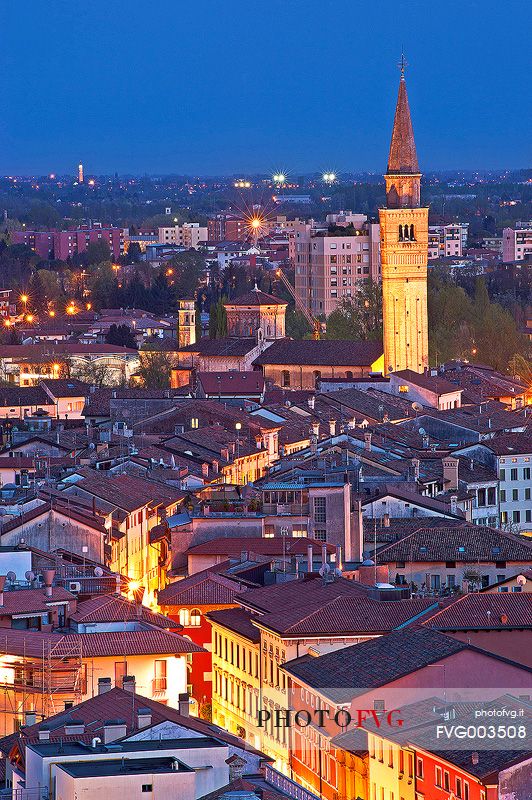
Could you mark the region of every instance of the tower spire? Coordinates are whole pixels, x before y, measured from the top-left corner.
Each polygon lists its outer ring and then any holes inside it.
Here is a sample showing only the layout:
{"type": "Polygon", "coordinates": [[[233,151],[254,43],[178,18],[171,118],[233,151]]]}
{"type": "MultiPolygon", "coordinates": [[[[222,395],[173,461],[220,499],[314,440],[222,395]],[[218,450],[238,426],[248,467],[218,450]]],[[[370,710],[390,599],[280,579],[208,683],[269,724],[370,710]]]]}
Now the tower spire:
{"type": "Polygon", "coordinates": [[[409,106],[404,73],[407,64],[403,53],[399,62],[400,74],[400,82],[388,162],[387,174],[419,174],[419,169],[412,124],[409,106]]]}

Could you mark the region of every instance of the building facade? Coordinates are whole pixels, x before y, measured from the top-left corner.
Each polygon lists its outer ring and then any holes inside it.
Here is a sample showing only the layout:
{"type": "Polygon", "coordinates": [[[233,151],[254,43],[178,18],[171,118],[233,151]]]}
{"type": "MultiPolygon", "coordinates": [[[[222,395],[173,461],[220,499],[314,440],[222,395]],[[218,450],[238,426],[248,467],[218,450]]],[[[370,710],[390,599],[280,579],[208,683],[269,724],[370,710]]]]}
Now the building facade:
{"type": "Polygon", "coordinates": [[[160,244],[175,244],[190,249],[198,249],[201,243],[206,242],[208,237],[208,229],[198,223],[183,223],[183,225],[176,225],[169,227],[158,227],[158,238],[160,244]]]}
{"type": "Polygon", "coordinates": [[[508,227],[503,229],[502,254],[502,259],[504,263],[528,260],[532,255],[532,225],[528,224],[514,229],[508,227]]]}
{"type": "Polygon", "coordinates": [[[21,230],[12,232],[12,243],[25,245],[31,248],[43,259],[57,259],[65,261],[75,255],[86,251],[88,245],[102,241],[108,244],[112,258],[116,260],[124,253],[124,239],[122,229],[109,226],[94,225],[93,227],[81,227],[77,229],[62,231],[53,229],[44,231],[30,230],[21,230]]]}
{"type": "Polygon", "coordinates": [[[464,254],[467,243],[468,231],[469,223],[452,223],[446,225],[430,226],[428,237],[428,256],[429,260],[446,257],[446,258],[455,257],[461,258],[464,254]]]}
{"type": "Polygon", "coordinates": [[[416,372],[423,372],[428,365],[427,264],[428,258],[428,208],[420,205],[420,175],[403,70],[402,70],[386,177],[386,207],[380,210],[384,345],[384,367],[386,373],[404,369],[411,369],[416,372]]]}
{"type": "Polygon", "coordinates": [[[339,220],[333,222],[334,232],[318,232],[310,224],[300,225],[289,233],[289,257],[295,269],[295,290],[298,297],[314,315],[329,315],[343,298],[348,298],[354,295],[362,282],[370,279],[375,282],[380,281],[380,251],[379,244],[380,234],[379,225],[368,221],[364,215],[357,215],[349,213],[335,215],[339,220]],[[338,230],[343,227],[347,228],[345,236],[338,230]]]}

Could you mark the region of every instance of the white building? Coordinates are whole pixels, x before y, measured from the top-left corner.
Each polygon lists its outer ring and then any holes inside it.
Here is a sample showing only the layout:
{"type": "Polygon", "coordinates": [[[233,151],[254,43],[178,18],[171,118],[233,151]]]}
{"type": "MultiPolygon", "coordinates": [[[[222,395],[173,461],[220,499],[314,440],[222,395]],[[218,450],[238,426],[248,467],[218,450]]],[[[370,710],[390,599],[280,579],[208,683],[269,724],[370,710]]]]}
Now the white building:
{"type": "Polygon", "coordinates": [[[198,223],[183,223],[183,225],[176,225],[169,227],[158,227],[158,240],[160,244],[173,244],[185,247],[188,249],[197,249],[200,245],[208,240],[208,228],[202,226],[198,223]]]}
{"type": "Polygon", "coordinates": [[[446,225],[429,226],[429,250],[428,259],[434,259],[448,257],[461,258],[467,245],[468,229],[470,223],[454,223],[446,225]]]}

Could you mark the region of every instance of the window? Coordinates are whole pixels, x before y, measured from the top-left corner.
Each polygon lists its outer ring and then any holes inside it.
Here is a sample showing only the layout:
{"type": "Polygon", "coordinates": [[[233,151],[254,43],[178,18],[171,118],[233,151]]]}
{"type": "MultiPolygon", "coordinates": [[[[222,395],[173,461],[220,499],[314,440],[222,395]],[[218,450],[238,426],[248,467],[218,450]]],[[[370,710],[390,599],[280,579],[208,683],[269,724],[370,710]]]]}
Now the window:
{"type": "Polygon", "coordinates": [[[529,467],[527,467],[523,469],[523,476],[524,480],[530,480],[531,478],[531,468],[529,467]]]}
{"type": "Polygon", "coordinates": [[[512,501],[518,501],[519,499],[519,490],[517,489],[513,489],[512,492],[512,501]]]}
{"type": "Polygon", "coordinates": [[[190,618],[190,625],[196,627],[200,626],[201,622],[201,613],[198,609],[194,609],[191,611],[190,618]]]}
{"type": "Polygon", "coordinates": [[[531,489],[529,488],[525,488],[524,493],[525,491],[524,498],[526,500],[530,500],[531,498],[531,489]]]}
{"type": "Polygon", "coordinates": [[[121,661],[119,662],[115,662],[115,687],[122,688],[123,684],[123,679],[127,674],[127,661],[121,661]]]}
{"type": "Polygon", "coordinates": [[[321,371],[317,370],[316,369],[313,373],[315,383],[321,379],[321,371]]]}
{"type": "Polygon", "coordinates": [[[318,523],[326,523],[326,497],[314,497],[314,521],[318,523]]]}
{"type": "Polygon", "coordinates": [[[462,788],[462,779],[458,777],[456,777],[456,791],[455,793],[458,799],[463,797],[462,788]]]}
{"type": "Polygon", "coordinates": [[[448,771],[444,771],[444,777],[443,775],[444,780],[443,787],[447,792],[450,792],[450,775],[448,771]]]}
{"type": "Polygon", "coordinates": [[[290,387],[290,374],[289,370],[283,370],[281,374],[282,382],[282,386],[285,387],[290,387]]]}
{"type": "Polygon", "coordinates": [[[520,511],[513,511],[512,514],[512,522],[515,523],[520,523],[520,511]]]}
{"type": "Polygon", "coordinates": [[[506,490],[500,490],[500,498],[501,502],[506,502],[506,490]]]}
{"type": "Polygon", "coordinates": [[[420,779],[423,779],[424,775],[423,770],[423,761],[419,756],[416,760],[416,777],[420,779]]]}
{"type": "Polygon", "coordinates": [[[506,479],[505,474],[506,471],[503,467],[499,472],[499,477],[501,481],[504,481],[506,479]]]}
{"type": "Polygon", "coordinates": [[[326,530],[322,529],[315,529],[314,532],[314,538],[318,541],[326,542],[327,540],[326,530]]]}
{"type": "Polygon", "coordinates": [[[167,661],[164,659],[159,659],[154,661],[154,683],[153,687],[154,691],[166,691],[167,687],[167,661]]]}
{"type": "Polygon", "coordinates": [[[436,766],[435,769],[435,784],[436,786],[441,788],[443,784],[442,779],[442,769],[440,766],[436,766]]]}
{"type": "Polygon", "coordinates": [[[517,481],[518,479],[518,469],[516,468],[512,468],[511,471],[511,480],[513,481],[517,481]]]}
{"type": "Polygon", "coordinates": [[[143,784],[142,787],[142,792],[145,793],[151,793],[153,790],[153,785],[151,784],[143,784]]]}
{"type": "Polygon", "coordinates": [[[181,626],[187,627],[190,623],[190,617],[189,610],[187,609],[180,609],[179,612],[179,622],[181,626]]]}
{"type": "Polygon", "coordinates": [[[489,506],[497,504],[496,503],[496,491],[495,487],[490,487],[492,488],[488,488],[488,499],[487,501],[489,506]]]}
{"type": "Polygon", "coordinates": [[[353,372],[348,370],[347,372],[346,370],[346,379],[351,380],[353,380],[353,372]]]}

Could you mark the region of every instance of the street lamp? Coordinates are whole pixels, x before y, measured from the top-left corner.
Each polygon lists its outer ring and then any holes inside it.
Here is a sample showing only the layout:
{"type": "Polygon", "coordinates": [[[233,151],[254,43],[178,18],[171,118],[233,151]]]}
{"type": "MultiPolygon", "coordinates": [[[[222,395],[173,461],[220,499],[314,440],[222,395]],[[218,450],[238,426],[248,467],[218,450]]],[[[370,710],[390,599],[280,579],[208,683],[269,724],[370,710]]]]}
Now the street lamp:
{"type": "Polygon", "coordinates": [[[20,297],[20,301],[24,304],[24,314],[26,313],[27,309],[27,305],[29,298],[27,294],[23,293],[20,297]]]}

